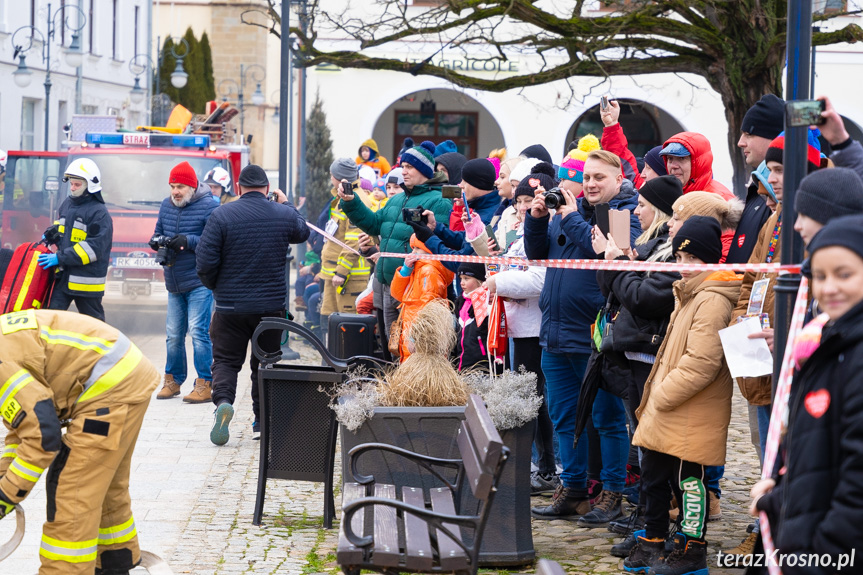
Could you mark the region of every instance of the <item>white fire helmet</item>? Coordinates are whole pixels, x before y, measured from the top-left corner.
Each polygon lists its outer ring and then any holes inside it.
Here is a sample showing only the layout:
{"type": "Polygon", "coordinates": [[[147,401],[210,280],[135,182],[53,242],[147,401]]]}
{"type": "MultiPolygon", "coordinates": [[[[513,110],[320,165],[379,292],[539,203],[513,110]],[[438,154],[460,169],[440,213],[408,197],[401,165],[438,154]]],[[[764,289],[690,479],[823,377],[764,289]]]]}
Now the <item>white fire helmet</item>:
{"type": "Polygon", "coordinates": [[[87,184],[87,191],[91,193],[96,193],[101,191],[101,174],[99,169],[95,162],[88,158],[77,158],[68,165],[64,173],[63,181],[67,182],[70,177],[80,178],[86,180],[87,184]]]}
{"type": "Polygon", "coordinates": [[[377,179],[377,174],[374,169],[366,165],[364,165],[359,168],[359,177],[369,182],[373,185],[377,179]]]}
{"type": "Polygon", "coordinates": [[[0,174],[4,173],[6,171],[7,159],[8,155],[6,151],[1,149],[0,150],[0,174]]]}
{"type": "Polygon", "coordinates": [[[228,171],[220,167],[215,167],[206,174],[203,184],[216,184],[221,186],[224,192],[233,195],[231,191],[231,179],[228,171]]]}

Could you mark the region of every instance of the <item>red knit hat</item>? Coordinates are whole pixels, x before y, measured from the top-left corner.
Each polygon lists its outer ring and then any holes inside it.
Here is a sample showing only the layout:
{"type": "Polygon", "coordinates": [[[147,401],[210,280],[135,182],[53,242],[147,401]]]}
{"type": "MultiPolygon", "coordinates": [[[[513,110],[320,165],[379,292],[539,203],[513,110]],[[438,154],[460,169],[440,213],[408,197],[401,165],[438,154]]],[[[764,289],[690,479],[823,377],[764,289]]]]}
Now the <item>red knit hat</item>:
{"type": "Polygon", "coordinates": [[[184,161],[177,165],[170,171],[169,184],[183,184],[196,189],[198,185],[198,181],[196,173],[192,166],[186,161],[184,161]]]}
{"type": "MultiPolygon", "coordinates": [[[[783,134],[772,140],[765,155],[765,161],[773,161],[782,164],[785,139],[783,134]]],[[[807,147],[807,161],[808,159],[807,173],[810,173],[822,167],[820,150],[813,145],[813,138],[810,137],[807,147]]]]}

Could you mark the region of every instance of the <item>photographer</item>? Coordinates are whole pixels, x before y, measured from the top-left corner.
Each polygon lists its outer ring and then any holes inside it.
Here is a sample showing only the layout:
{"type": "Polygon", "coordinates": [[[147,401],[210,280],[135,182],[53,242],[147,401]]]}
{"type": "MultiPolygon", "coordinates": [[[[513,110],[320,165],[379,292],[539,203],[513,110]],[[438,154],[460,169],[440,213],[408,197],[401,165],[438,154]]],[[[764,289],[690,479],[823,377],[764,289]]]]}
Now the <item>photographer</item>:
{"type": "MultiPolygon", "coordinates": [[[[587,444],[581,441],[574,447],[574,432],[578,397],[591,349],[591,325],[605,302],[598,285],[595,271],[548,268],[540,299],[542,319],[540,329],[540,344],[543,348],[541,364],[545,376],[549,414],[560,441],[560,455],[563,466],[561,481],[550,506],[532,508],[532,515],[539,519],[575,519],[582,515],[579,525],[596,526],[620,517],[629,448],[624,407],[620,399],[602,390],[598,392],[592,411],[594,424],[600,435],[603,468],[602,475],[604,490],[592,511],[587,490],[587,444]]],[[[568,190],[560,190],[561,202],[552,218],[546,203],[546,190],[540,187],[525,221],[525,246],[528,259],[594,259],[598,257],[592,246],[592,233],[596,220],[596,205],[607,203],[610,208],[635,210],[637,197],[630,181],[623,179],[619,157],[609,152],[596,150],[589,154],[584,166],[584,197],[577,200],[568,190]]],[[[641,231],[637,216],[630,214],[631,243],[635,242],[641,231]]]]}
{"type": "Polygon", "coordinates": [[[213,302],[212,292],[202,284],[196,273],[196,248],[207,221],[220,202],[208,187],[200,183],[194,170],[188,162],[182,162],[172,169],[169,177],[170,195],[162,201],[150,246],[155,252],[163,270],[166,288],[168,292],[167,330],[167,355],[163,388],[157,393],[157,399],[169,399],[178,395],[187,375],[186,334],[190,333],[193,345],[194,364],[197,375],[193,391],[182,399],[189,404],[211,402],[211,379],[212,347],[209,331],[213,302]]]}

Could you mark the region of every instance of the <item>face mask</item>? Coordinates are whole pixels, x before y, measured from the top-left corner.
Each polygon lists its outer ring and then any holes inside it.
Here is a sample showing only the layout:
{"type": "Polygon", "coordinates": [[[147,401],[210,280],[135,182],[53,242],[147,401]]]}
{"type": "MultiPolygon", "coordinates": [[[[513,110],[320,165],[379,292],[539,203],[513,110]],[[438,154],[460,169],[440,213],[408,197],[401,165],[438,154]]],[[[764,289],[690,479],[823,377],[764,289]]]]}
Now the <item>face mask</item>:
{"type": "Polygon", "coordinates": [[[87,188],[86,184],[82,186],[76,191],[72,191],[71,188],[69,193],[70,197],[79,197],[83,195],[87,190],[87,188]]]}

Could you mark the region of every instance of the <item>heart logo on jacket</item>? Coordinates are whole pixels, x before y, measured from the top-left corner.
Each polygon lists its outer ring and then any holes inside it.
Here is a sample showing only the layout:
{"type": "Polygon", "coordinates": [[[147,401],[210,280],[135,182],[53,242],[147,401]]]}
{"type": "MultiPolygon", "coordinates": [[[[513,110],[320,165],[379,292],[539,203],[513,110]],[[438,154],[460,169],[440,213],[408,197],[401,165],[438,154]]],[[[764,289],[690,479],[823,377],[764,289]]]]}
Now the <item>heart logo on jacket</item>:
{"type": "Polygon", "coordinates": [[[745,242],[745,238],[746,238],[745,234],[741,234],[738,238],[738,242],[737,240],[738,246],[740,248],[742,248],[745,242]]]}
{"type": "Polygon", "coordinates": [[[825,389],[811,392],[806,395],[804,402],[805,407],[808,413],[816,419],[821,417],[828,410],[831,400],[830,393],[825,389]]]}
{"type": "Polygon", "coordinates": [[[533,188],[537,188],[541,183],[539,179],[537,178],[532,178],[528,180],[529,185],[533,188]]]}

